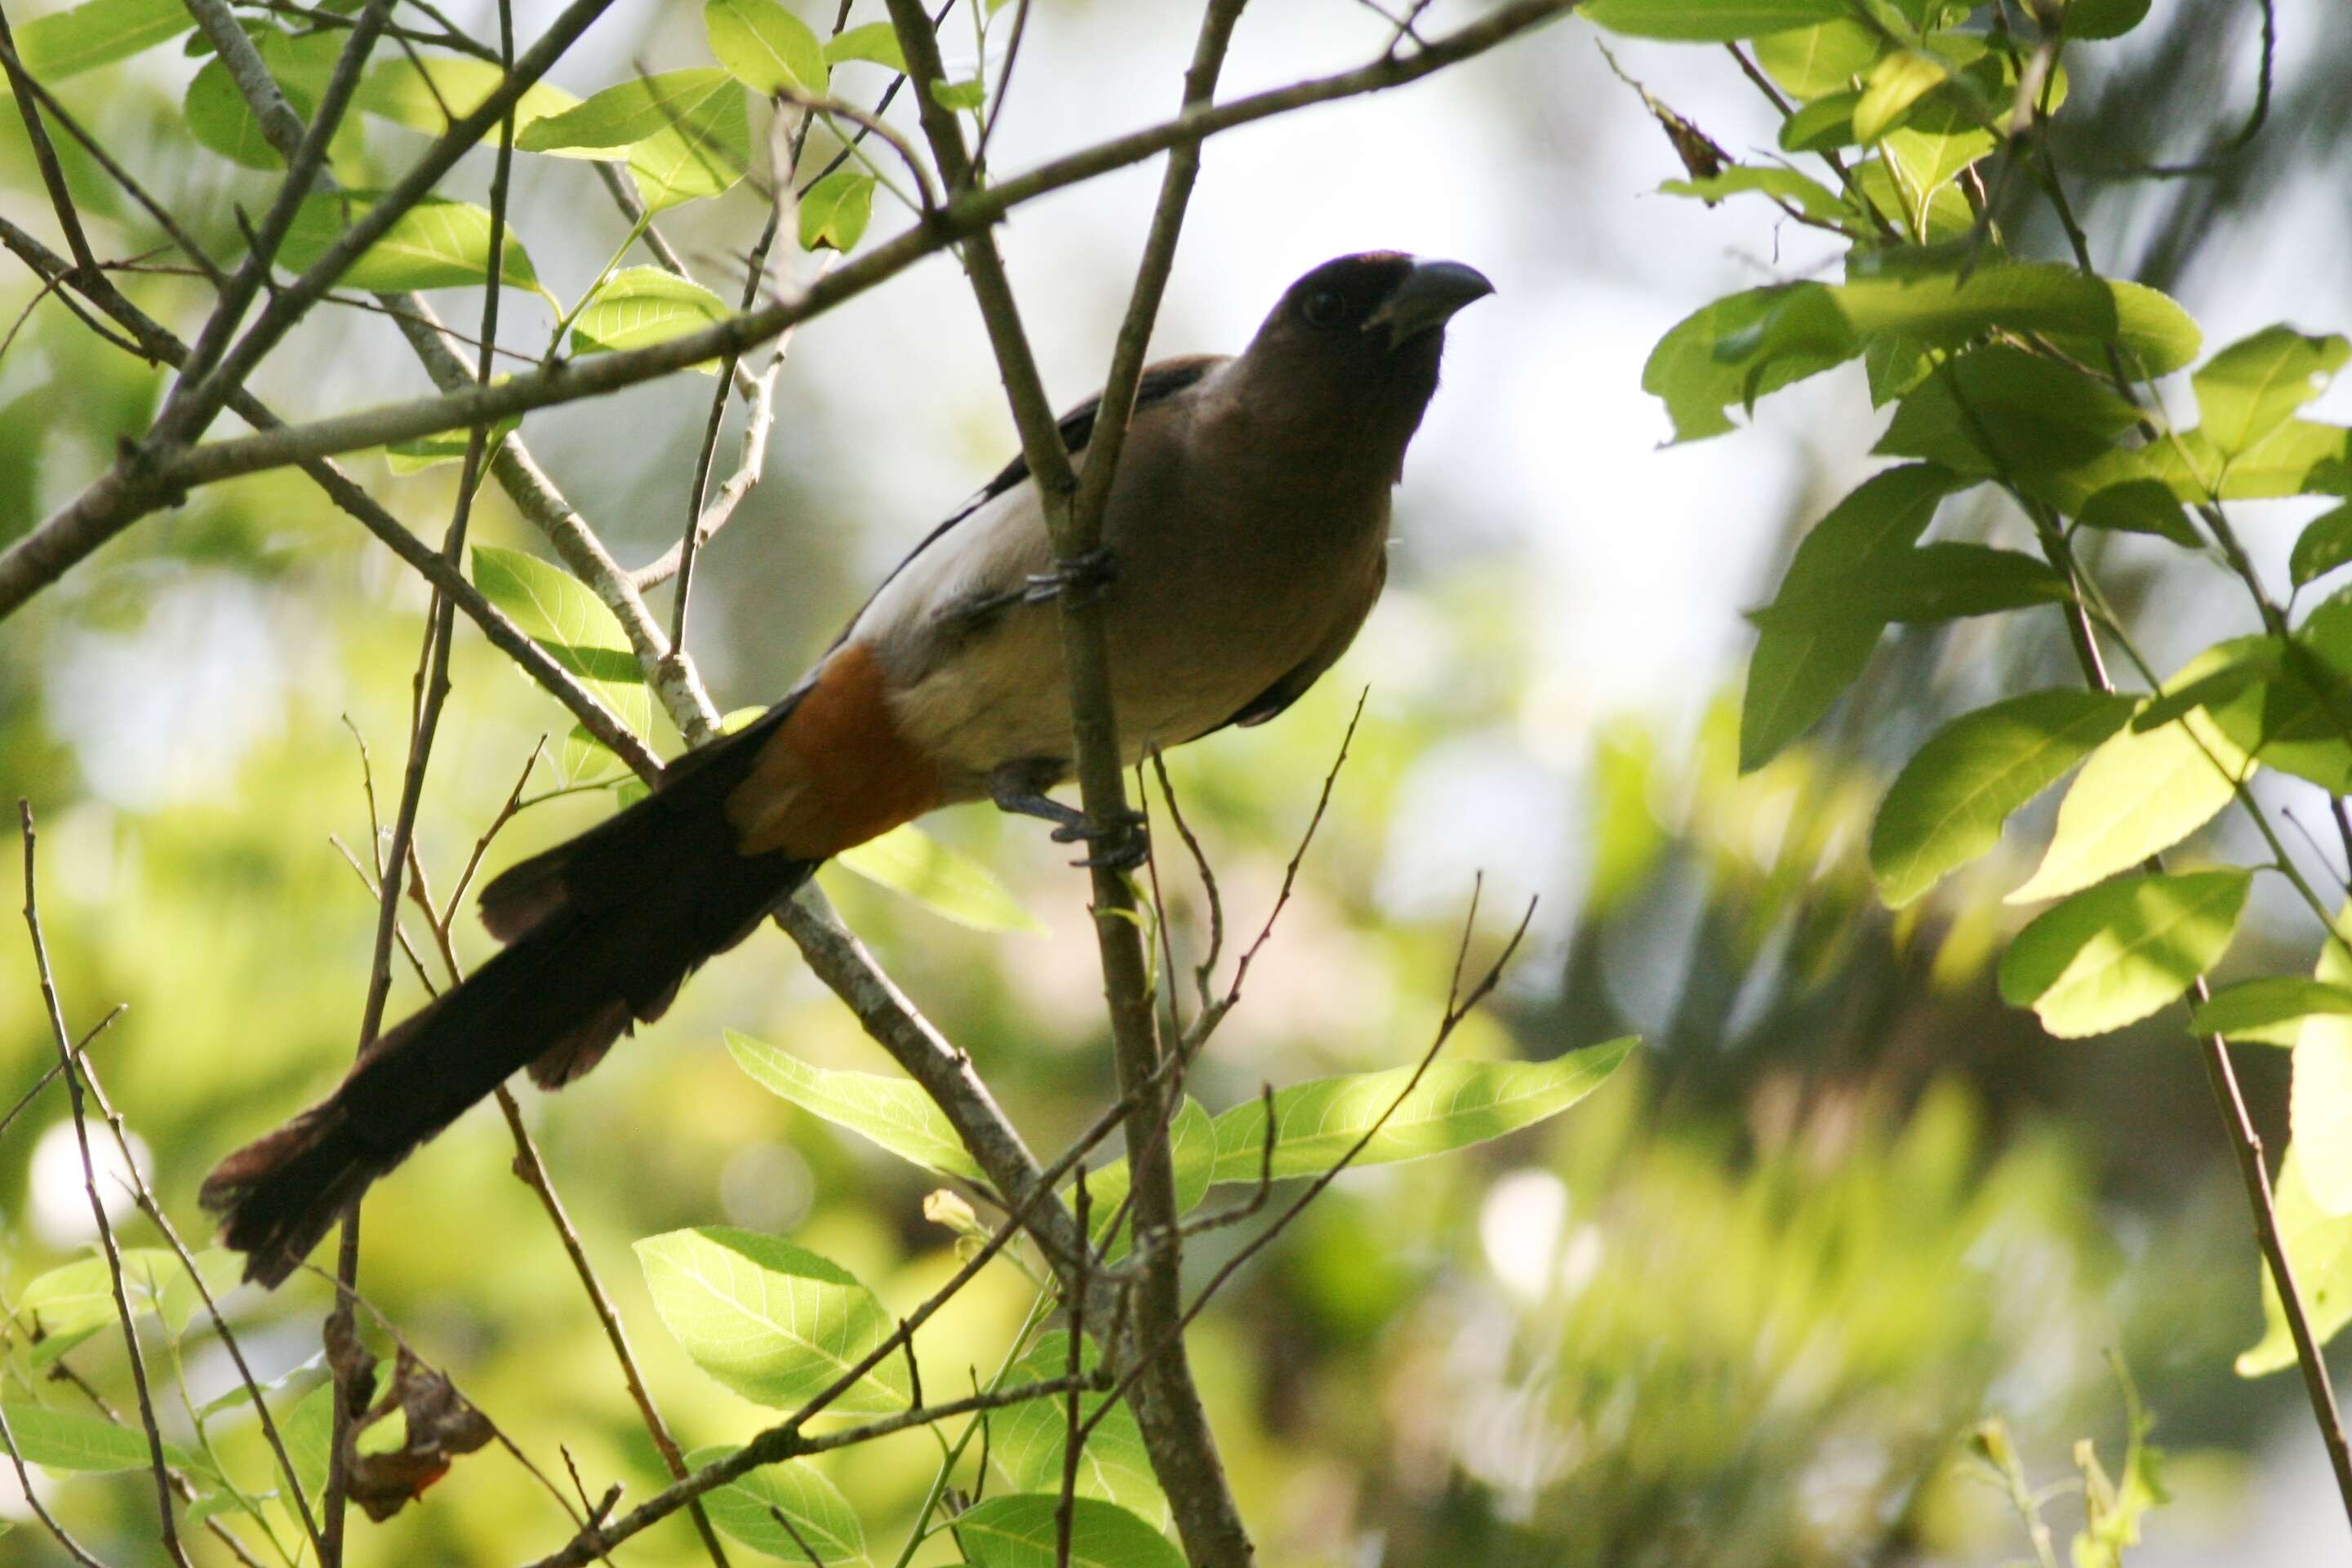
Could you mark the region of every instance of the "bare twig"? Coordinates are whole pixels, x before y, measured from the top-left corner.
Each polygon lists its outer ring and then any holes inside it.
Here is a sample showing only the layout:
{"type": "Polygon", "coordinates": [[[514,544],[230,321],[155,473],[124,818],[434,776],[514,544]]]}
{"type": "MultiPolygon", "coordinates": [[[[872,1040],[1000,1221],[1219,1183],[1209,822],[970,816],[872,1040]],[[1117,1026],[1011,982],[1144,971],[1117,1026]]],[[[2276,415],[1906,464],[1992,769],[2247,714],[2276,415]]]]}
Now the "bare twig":
{"type": "Polygon", "coordinates": [[[189,1563],[178,1533],[163,1445],[154,1414],[143,1358],[123,1283],[121,1253],[105,1205],[99,1193],[88,1133],[82,1078],[75,1064],[73,1048],[53,977],[38,911],[36,881],[36,827],[30,801],[21,797],[18,803],[23,851],[25,904],[22,909],[29,934],[39,986],[68,1092],[71,1116],[85,1179],[85,1189],[102,1252],[107,1261],[110,1289],[126,1346],[142,1425],[148,1442],[158,1498],[162,1544],[172,1560],[186,1568],[189,1563]]]}

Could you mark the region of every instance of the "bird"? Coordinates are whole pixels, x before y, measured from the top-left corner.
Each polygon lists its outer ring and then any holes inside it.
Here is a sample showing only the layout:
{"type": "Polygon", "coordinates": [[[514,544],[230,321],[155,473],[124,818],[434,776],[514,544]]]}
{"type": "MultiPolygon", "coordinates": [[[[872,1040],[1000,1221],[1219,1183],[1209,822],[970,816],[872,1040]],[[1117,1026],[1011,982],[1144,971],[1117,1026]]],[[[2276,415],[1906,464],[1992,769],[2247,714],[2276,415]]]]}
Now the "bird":
{"type": "MultiPolygon", "coordinates": [[[[1295,703],[1348,649],[1384,586],[1391,490],[1437,384],[1447,322],[1494,286],[1470,266],[1381,250],[1318,265],[1288,287],[1240,355],[1171,358],[1145,370],[1105,510],[1098,558],[1057,564],[1034,476],[1018,457],[914,547],[801,681],[756,720],[671,762],[649,795],[566,842],[517,863],[483,887],[478,914],[502,950],[366,1048],[330,1096],[221,1160],[199,1192],[253,1281],[280,1284],[368,1186],[519,1070],[551,1091],[590,1071],[622,1034],[663,1014],[690,971],[743,939],[827,859],[946,804],[981,800],[1055,823],[1054,837],[1122,864],[1140,857],[1140,826],[1119,823],[1116,843],[1087,831],[1082,813],[1047,794],[1071,774],[1071,717],[1054,597],[1079,583],[1099,594],[1122,764],[1230,727],[1264,724],[1295,703]]],[[[1076,463],[1085,462],[1099,397],[1063,415],[1059,431],[1076,463]]]]}

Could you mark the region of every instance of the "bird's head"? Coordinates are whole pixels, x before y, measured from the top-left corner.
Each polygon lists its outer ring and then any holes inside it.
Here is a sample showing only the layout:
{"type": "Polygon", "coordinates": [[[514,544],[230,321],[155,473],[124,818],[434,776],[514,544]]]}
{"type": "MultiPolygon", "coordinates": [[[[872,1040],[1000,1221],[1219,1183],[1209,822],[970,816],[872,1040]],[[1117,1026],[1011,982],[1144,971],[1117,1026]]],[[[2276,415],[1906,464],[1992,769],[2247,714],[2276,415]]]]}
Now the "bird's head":
{"type": "Polygon", "coordinates": [[[1292,405],[1314,410],[1333,434],[1394,446],[1397,462],[1437,385],[1445,325],[1456,312],[1495,290],[1486,276],[1459,262],[1421,259],[1400,252],[1370,252],[1335,258],[1311,270],[1290,287],[1259,329],[1244,358],[1251,382],[1279,387],[1292,405]]]}

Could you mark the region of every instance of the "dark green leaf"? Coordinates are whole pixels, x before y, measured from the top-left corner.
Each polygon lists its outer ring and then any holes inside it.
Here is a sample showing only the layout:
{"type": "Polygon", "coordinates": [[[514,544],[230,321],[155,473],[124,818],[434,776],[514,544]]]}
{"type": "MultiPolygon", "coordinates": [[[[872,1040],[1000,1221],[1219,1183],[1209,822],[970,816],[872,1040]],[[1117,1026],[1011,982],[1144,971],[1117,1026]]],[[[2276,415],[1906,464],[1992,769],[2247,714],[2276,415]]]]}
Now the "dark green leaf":
{"type": "Polygon", "coordinates": [[[2000,988],[2005,1001],[2034,1009],[2051,1035],[2075,1039],[2106,1032],[2141,1019],[2178,998],[2227,951],[2251,884],[2251,873],[2236,870],[2124,877],[2078,894],[2036,917],[2014,938],[2000,967],[2000,988]]]}
{"type": "MultiPolygon", "coordinates": [[[[971,1568],[1055,1568],[1058,1558],[1057,1491],[992,1496],[955,1518],[955,1534],[971,1568]]],[[[1183,1568],[1184,1557],[1164,1536],[1129,1511],[1095,1498],[1080,1497],[1073,1500],[1068,1568],[1183,1568]]]]}
{"type": "Polygon", "coordinates": [[[47,85],[131,56],[192,29],[194,19],[182,0],[89,0],[84,4],[23,22],[15,32],[19,57],[30,74],[47,85]]]}
{"type": "MultiPolygon", "coordinates": [[[[793,1563],[818,1563],[831,1568],[866,1563],[865,1532],[855,1511],[836,1487],[806,1459],[793,1459],[754,1469],[738,1480],[708,1492],[702,1500],[713,1523],[726,1535],[764,1554],[793,1563]],[[777,1511],[792,1522],[789,1529],[775,1519],[777,1511]]],[[[686,1457],[689,1469],[699,1469],[732,1458],[738,1448],[722,1445],[698,1449],[686,1457]]]]}
{"type": "MultiPolygon", "coordinates": [[[[246,167],[268,170],[281,168],[283,162],[263,136],[257,121],[222,61],[215,58],[199,70],[186,91],[183,106],[190,131],[199,143],[246,167]]],[[[253,35],[254,47],[290,104],[306,120],[312,115],[341,50],[341,34],[324,32],[295,36],[265,26],[253,35]]],[[[337,143],[359,131],[354,120],[338,131],[337,143]]]]}
{"type": "Polygon", "coordinates": [[[2007,476],[2053,471],[2085,463],[2138,421],[2137,412],[2101,382],[2065,365],[1998,343],[1955,357],[1905,398],[1874,452],[1924,458],[1960,471],[2007,476]]]}
{"type": "Polygon", "coordinates": [[[1805,104],[1785,121],[1779,135],[1779,145],[1786,152],[1822,152],[1852,145],[1855,142],[1853,123],[1853,112],[1861,99],[1859,89],[1832,93],[1805,104]]]}
{"type": "Polygon", "coordinates": [[[2069,39],[2107,39],[2120,37],[2137,27],[2150,9],[2150,0],[2067,0],[2064,12],[2064,31],[2069,39]]]}
{"type": "MultiPolygon", "coordinates": [[[[384,448],[389,467],[395,474],[410,474],[450,462],[462,462],[469,443],[470,432],[460,428],[390,444],[384,448]]],[[[521,424],[523,416],[516,413],[494,423],[487,434],[486,451],[494,447],[521,424]]],[[[503,373],[494,378],[494,382],[511,379],[503,373]]]]}
{"type": "MultiPolygon", "coordinates": [[[[1880,626],[1843,621],[1764,625],[1748,673],[1740,722],[1739,764],[1742,773],[1760,767],[1820,719],[1865,665],[1881,635],[1880,626]]],[[[1929,525],[1937,503],[1966,482],[1942,469],[1913,465],[1874,476],[1841,501],[1801,540],[1780,590],[1806,596],[1868,572],[1890,556],[1907,550],[1929,525]]]]}
{"type": "Polygon", "coordinates": [[[868,225],[876,181],[871,174],[846,166],[817,181],[800,200],[798,214],[799,239],[803,249],[830,248],[845,254],[856,246],[868,225]]]}
{"type": "Polygon", "coordinates": [[[1785,581],[1778,599],[1749,617],[1762,626],[1792,627],[1842,619],[1875,627],[1890,622],[1934,622],[2064,601],[2072,597],[2065,579],[2040,559],[1979,544],[1937,542],[1886,556],[1869,570],[1810,591],[1791,592],[1785,581]]]}
{"type": "Polygon", "coordinates": [[[707,0],[703,17],[713,55],[740,83],[766,96],[788,88],[814,96],[824,96],[829,85],[827,57],[820,41],[807,25],[772,0],[707,0]]]}
{"type": "Polygon", "coordinates": [[[1717,43],[1756,37],[1843,18],[1848,10],[1843,0],[1588,0],[1579,10],[1586,19],[1620,35],[1668,40],[1717,43]]]}
{"type": "MultiPolygon", "coordinates": [[[[645,1239],[635,1245],[656,1308],[674,1336],[706,1373],[743,1397],[774,1409],[793,1408],[828,1387],[890,1336],[894,1322],[869,1290],[832,1261],[781,1238],[728,1227],[702,1227],[645,1239]]],[[[910,1385],[904,1358],[892,1354],[867,1370],[827,1408],[838,1414],[888,1414],[908,1407],[910,1385]]]]}
{"type": "Polygon", "coordinates": [[[2216,454],[2232,459],[2276,429],[2325,390],[2352,352],[2352,344],[2340,335],[2305,335],[2277,324],[2219,350],[2192,378],[2201,413],[2200,430],[2216,454]]]}
{"type": "Polygon", "coordinates": [[[2188,520],[2180,501],[2162,481],[2138,478],[2106,487],[2091,497],[2081,508],[2077,519],[2081,527],[2154,535],[2192,549],[2202,543],[2188,520]]]}
{"type": "Polygon", "coordinates": [[[2306,1018],[2352,1016],[2352,988],[2290,975],[2244,981],[2215,991],[2208,1000],[2194,1009],[2189,1024],[2191,1034],[2217,1034],[2233,1040],[2294,1047],[2306,1018]]]}
{"type": "Polygon", "coordinates": [[[1655,346],[1643,370],[1643,388],[1665,402],[1679,442],[1727,433],[1733,427],[1725,412],[1732,404],[1751,406],[1758,397],[1853,358],[1860,350],[1827,288],[1816,283],[1753,289],[1717,300],[1675,326],[1655,346]]]}
{"type": "Polygon", "coordinates": [[[2075,688],[2032,692],[1958,717],[1931,737],[1897,777],[1875,816],[1869,849],[1871,869],[1888,907],[1901,908],[1929,890],[1937,880],[1994,848],[2008,816],[2052,784],[2121,727],[2132,711],[2132,700],[2075,688]]]}

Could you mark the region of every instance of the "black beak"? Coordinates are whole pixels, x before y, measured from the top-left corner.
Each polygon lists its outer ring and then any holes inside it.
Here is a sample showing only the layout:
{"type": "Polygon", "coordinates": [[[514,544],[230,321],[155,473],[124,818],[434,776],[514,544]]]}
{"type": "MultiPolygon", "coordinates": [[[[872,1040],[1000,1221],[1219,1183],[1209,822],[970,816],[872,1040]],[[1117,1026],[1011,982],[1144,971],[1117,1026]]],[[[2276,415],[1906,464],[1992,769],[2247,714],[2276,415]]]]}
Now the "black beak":
{"type": "Polygon", "coordinates": [[[1391,352],[1423,332],[1441,328],[1461,308],[1496,291],[1490,280],[1473,267],[1453,261],[1417,261],[1402,281],[1383,299],[1363,324],[1366,331],[1387,328],[1391,352]]]}

